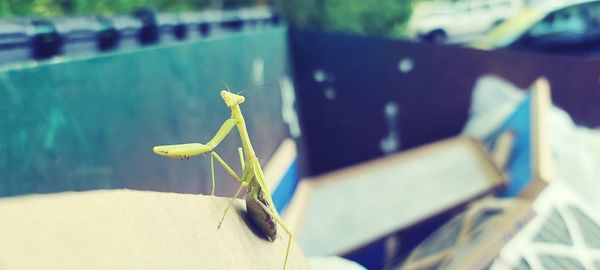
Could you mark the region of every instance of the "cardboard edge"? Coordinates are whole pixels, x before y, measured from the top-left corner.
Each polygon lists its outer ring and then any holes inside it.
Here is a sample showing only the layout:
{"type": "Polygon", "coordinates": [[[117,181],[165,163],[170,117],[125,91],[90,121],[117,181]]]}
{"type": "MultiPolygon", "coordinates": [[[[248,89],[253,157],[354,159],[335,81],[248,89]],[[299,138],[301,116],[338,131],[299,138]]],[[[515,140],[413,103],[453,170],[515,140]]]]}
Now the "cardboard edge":
{"type": "MultiPolygon", "coordinates": [[[[13,216],[0,225],[4,233],[15,233],[4,245],[0,244],[0,250],[11,251],[0,257],[0,267],[28,269],[34,264],[38,270],[42,264],[51,269],[81,269],[91,268],[106,269],[112,262],[106,258],[114,258],[122,268],[165,269],[176,258],[179,268],[196,268],[200,264],[213,269],[229,269],[246,266],[250,269],[281,269],[288,237],[284,234],[272,241],[268,241],[262,237],[260,232],[250,224],[246,212],[245,202],[237,198],[233,203],[233,207],[225,219],[222,227],[217,230],[222,211],[230,203],[230,198],[204,195],[170,193],[121,189],[46,194],[40,194],[0,199],[0,210],[4,216],[13,216]],[[33,252],[29,249],[11,247],[10,243],[20,243],[24,246],[39,246],[43,252],[33,252]],[[121,246],[124,253],[115,253],[121,246]],[[194,252],[205,252],[200,257],[194,252]],[[211,237],[204,242],[202,237],[211,237]],[[29,213],[23,217],[22,211],[29,213]],[[155,245],[145,243],[159,243],[155,245]]],[[[292,240],[287,269],[308,269],[308,264],[300,247],[292,240]]]]}
{"type": "Polygon", "coordinates": [[[519,195],[519,197],[531,200],[535,199],[546,186],[551,182],[554,177],[554,166],[550,146],[547,124],[547,115],[550,111],[552,105],[550,84],[546,78],[540,76],[533,84],[531,89],[532,93],[531,123],[532,127],[531,138],[532,157],[531,159],[532,175],[533,179],[522,191],[519,195]]]}
{"type": "Polygon", "coordinates": [[[480,159],[484,164],[481,164],[486,167],[486,172],[488,173],[488,177],[491,179],[497,178],[498,182],[493,185],[494,187],[499,188],[508,184],[508,180],[505,173],[498,165],[494,159],[492,155],[486,148],[478,139],[471,137],[467,137],[471,142],[472,148],[473,146],[480,155],[480,159]]]}
{"type": "Polygon", "coordinates": [[[465,142],[468,142],[474,150],[482,154],[482,160],[486,164],[486,168],[498,174],[500,183],[505,183],[506,179],[503,172],[499,169],[490,157],[489,153],[481,143],[475,138],[468,136],[456,136],[411,149],[388,156],[376,159],[320,175],[313,178],[307,179],[307,181],[314,181],[316,187],[322,185],[344,180],[346,176],[354,174],[358,172],[369,170],[375,167],[384,167],[397,162],[402,162],[406,160],[422,156],[435,151],[438,149],[465,142]]]}
{"type": "Polygon", "coordinates": [[[515,132],[512,130],[507,130],[498,137],[494,143],[494,147],[491,155],[497,167],[503,171],[506,171],[510,158],[514,144],[515,144],[516,136],[515,132]]]}

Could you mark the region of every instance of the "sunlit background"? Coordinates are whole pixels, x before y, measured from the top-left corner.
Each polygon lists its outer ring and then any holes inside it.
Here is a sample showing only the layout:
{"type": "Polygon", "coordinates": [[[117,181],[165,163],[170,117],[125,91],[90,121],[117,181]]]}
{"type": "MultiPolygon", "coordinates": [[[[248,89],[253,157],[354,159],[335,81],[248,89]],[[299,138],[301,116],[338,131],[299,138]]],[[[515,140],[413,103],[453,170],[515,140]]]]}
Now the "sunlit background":
{"type": "MultiPolygon", "coordinates": [[[[23,221],[42,226],[52,223],[36,217],[35,210],[5,220],[1,212],[26,200],[35,193],[49,203],[70,191],[85,192],[128,189],[183,194],[210,194],[211,187],[210,153],[183,160],[162,158],[151,151],[155,145],[209,141],[231,113],[218,93],[223,89],[246,96],[241,108],[277,210],[295,234],[295,239],[314,269],[598,269],[600,262],[600,168],[600,16],[600,0],[142,0],[0,0],[0,268],[13,263],[2,243],[3,223],[18,229],[23,221]]],[[[238,131],[233,131],[216,149],[233,170],[241,174],[238,131]]],[[[216,196],[231,197],[239,186],[224,169],[216,166],[216,196]]]]}

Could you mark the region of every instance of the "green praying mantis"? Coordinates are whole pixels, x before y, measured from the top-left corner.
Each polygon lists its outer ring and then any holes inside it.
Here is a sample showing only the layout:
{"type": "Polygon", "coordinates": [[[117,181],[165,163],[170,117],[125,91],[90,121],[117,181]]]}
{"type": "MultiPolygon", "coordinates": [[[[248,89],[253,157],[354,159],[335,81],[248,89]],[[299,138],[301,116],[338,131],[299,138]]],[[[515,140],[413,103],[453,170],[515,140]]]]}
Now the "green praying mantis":
{"type": "Polygon", "coordinates": [[[219,163],[233,178],[239,182],[240,186],[230,200],[219,222],[219,229],[227,213],[242,190],[247,189],[245,198],[247,210],[251,219],[269,240],[273,241],[277,235],[277,228],[276,223],[280,225],[288,235],[288,240],[283,269],[285,270],[291,245],[292,234],[279,217],[276,212],[272,198],[267,186],[261,166],[252,146],[241,110],[239,105],[246,100],[243,96],[224,90],[219,93],[225,103],[231,110],[231,116],[222,124],[220,128],[210,141],[206,144],[196,143],[156,146],[152,149],[156,154],[173,158],[188,159],[192,156],[203,154],[210,152],[211,157],[212,195],[214,195],[215,186],[214,167],[215,158],[219,163]],[[238,129],[243,147],[237,149],[243,170],[241,178],[213,149],[230,133],[234,126],[238,129]]]}

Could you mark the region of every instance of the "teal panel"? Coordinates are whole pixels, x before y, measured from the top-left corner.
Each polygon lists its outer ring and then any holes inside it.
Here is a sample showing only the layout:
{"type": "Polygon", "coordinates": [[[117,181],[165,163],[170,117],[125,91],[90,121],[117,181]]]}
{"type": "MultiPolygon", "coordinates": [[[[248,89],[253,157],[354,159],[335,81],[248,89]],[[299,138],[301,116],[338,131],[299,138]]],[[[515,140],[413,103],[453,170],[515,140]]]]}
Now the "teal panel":
{"type": "MultiPolygon", "coordinates": [[[[234,91],[245,88],[246,101],[242,107],[257,154],[265,161],[271,156],[277,146],[287,135],[287,129],[281,117],[280,79],[288,76],[286,28],[276,28],[169,46],[156,47],[79,59],[60,59],[40,64],[34,63],[6,68],[0,74],[0,196],[107,188],[125,188],[197,193],[210,191],[209,158],[196,157],[186,161],[175,160],[153,155],[152,145],[208,141],[224,120],[229,117],[229,112],[219,95],[225,81],[234,91]]],[[[240,171],[236,148],[241,144],[236,130],[216,150],[235,169],[240,171]]],[[[238,185],[218,168],[218,193],[229,196],[238,185]]]]}

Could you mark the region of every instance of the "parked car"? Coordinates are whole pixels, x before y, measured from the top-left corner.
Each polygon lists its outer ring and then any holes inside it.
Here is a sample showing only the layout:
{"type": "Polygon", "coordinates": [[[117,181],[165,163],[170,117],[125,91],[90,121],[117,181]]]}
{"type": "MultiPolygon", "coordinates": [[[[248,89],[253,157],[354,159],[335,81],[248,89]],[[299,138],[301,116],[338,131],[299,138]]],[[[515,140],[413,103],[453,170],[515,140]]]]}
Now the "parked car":
{"type": "Polygon", "coordinates": [[[443,42],[450,42],[455,43],[468,41],[481,36],[494,27],[507,19],[519,13],[523,7],[523,0],[458,0],[456,1],[428,1],[417,4],[414,9],[408,25],[409,34],[417,40],[440,43],[443,42]]]}
{"type": "Polygon", "coordinates": [[[474,43],[472,47],[483,49],[498,49],[503,48],[526,51],[567,55],[585,55],[589,56],[600,55],[600,0],[576,0],[565,2],[553,2],[535,6],[528,9],[519,15],[499,26],[478,42],[474,43]]]}

